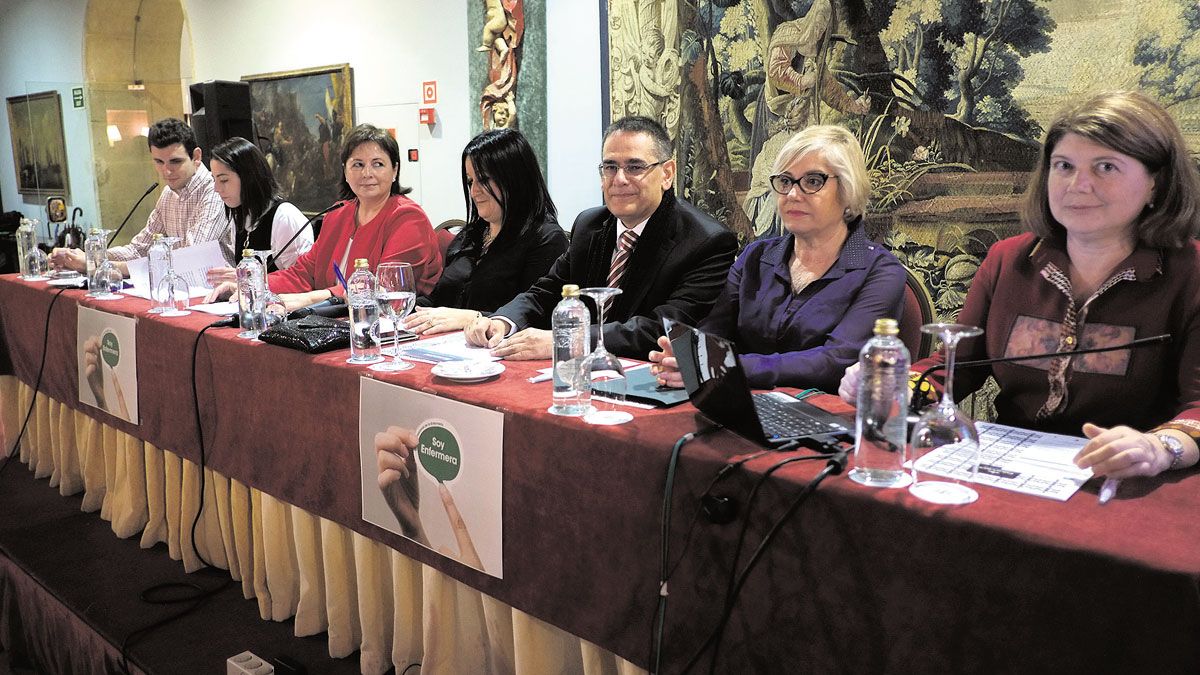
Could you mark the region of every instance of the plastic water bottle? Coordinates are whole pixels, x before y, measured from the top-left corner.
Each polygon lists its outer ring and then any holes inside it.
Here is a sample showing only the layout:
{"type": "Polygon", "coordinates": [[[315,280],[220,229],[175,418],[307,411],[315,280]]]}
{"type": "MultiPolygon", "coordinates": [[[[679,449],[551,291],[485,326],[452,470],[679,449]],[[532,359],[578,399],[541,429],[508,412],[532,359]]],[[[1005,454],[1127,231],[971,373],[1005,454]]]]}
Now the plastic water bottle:
{"type": "Polygon", "coordinates": [[[17,256],[19,271],[21,277],[26,278],[30,276],[30,271],[28,267],[28,259],[31,252],[36,246],[36,238],[35,229],[32,221],[26,218],[21,218],[16,234],[17,256]]]}
{"type": "Polygon", "coordinates": [[[859,352],[860,382],[858,391],[856,425],[856,443],[853,460],[854,468],[848,473],[851,479],[864,485],[878,487],[901,487],[911,480],[904,468],[906,453],[906,419],[909,391],[909,352],[898,336],[898,325],[894,319],[877,319],[874,328],[874,335],[859,352]]]}
{"type": "Polygon", "coordinates": [[[101,229],[92,228],[89,232],[84,245],[86,268],[86,274],[89,280],[93,279],[97,269],[107,258],[107,248],[104,233],[101,229]]]}
{"type": "Polygon", "coordinates": [[[566,416],[582,416],[592,411],[590,403],[591,398],[589,373],[581,367],[584,360],[590,353],[590,312],[579,296],[579,287],[575,285],[564,285],[562,293],[562,299],[553,311],[552,318],[553,352],[553,398],[549,413],[566,416]]]}
{"type": "Polygon", "coordinates": [[[170,258],[171,252],[161,233],[155,233],[148,251],[148,278],[152,307],[150,311],[154,313],[160,313],[166,311],[168,302],[166,295],[166,289],[159,288],[170,266],[170,258]]]}
{"type": "Polygon", "coordinates": [[[375,277],[370,271],[367,259],[360,258],[355,260],[355,270],[347,282],[347,300],[351,330],[351,355],[347,362],[358,364],[374,363],[382,359],[379,346],[372,338],[371,327],[379,319],[379,308],[375,293],[375,277]]]}
{"type": "Polygon", "coordinates": [[[249,339],[257,338],[265,327],[265,271],[262,264],[251,249],[243,249],[243,257],[236,268],[237,286],[237,295],[240,325],[242,330],[237,336],[249,339]]]}

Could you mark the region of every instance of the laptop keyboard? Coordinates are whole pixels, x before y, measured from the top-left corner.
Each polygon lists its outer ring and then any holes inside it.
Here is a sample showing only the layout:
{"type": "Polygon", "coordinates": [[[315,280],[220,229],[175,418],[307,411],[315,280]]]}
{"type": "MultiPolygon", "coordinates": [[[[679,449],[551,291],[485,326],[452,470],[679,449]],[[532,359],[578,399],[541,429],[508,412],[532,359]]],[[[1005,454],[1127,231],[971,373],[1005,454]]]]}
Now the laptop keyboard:
{"type": "Polygon", "coordinates": [[[768,438],[797,438],[824,434],[844,432],[845,428],[815,418],[795,406],[782,401],[770,393],[753,394],[754,405],[764,432],[768,438]]]}

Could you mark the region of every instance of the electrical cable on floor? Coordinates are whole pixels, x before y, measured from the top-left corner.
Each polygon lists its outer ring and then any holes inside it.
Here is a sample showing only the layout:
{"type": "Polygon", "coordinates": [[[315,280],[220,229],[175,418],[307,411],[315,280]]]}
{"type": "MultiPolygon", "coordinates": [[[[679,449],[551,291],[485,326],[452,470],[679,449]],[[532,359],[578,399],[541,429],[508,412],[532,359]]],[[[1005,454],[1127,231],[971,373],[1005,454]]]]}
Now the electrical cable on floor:
{"type": "MultiPolygon", "coordinates": [[[[219,585],[211,589],[204,589],[200,585],[189,582],[166,582],[148,587],[139,594],[139,599],[149,604],[164,605],[188,602],[192,603],[180,611],[130,632],[123,641],[121,647],[121,666],[125,673],[129,673],[128,660],[128,649],[139,639],[156,629],[166,625],[196,610],[210,597],[224,590],[234,581],[227,572],[219,585]],[[192,593],[172,597],[168,591],[187,590],[192,593]]],[[[193,344],[191,356],[191,386],[200,455],[199,470],[200,478],[198,507],[190,529],[190,545],[195,556],[208,568],[220,571],[218,567],[204,558],[196,546],[196,530],[205,506],[206,470],[206,453],[197,385],[196,370],[199,344],[205,332],[212,328],[230,325],[225,321],[218,321],[201,329],[193,344]]]]}
{"type": "Polygon", "coordinates": [[[53,297],[48,307],[44,327],[42,350],[42,354],[29,406],[20,430],[10,451],[6,453],[0,465],[0,476],[4,471],[10,462],[18,453],[20,444],[34,409],[42,380],[48,348],[48,339],[51,313],[55,303],[67,288],[65,287],[58,290],[53,297]]]}

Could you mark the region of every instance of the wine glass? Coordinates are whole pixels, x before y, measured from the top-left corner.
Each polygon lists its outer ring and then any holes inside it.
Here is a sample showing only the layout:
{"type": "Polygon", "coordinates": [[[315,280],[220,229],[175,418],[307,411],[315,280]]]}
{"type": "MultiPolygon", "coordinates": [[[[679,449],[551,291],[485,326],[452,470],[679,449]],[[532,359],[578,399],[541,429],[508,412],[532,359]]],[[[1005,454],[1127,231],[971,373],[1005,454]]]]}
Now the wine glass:
{"type": "Polygon", "coordinates": [[[581,372],[589,374],[590,382],[595,383],[602,380],[606,382],[603,396],[611,400],[605,401],[593,396],[592,403],[594,410],[584,415],[584,421],[592,424],[607,425],[621,424],[630,421],[633,417],[631,413],[616,408],[616,402],[624,402],[627,385],[625,374],[619,359],[607,351],[603,336],[604,314],[607,306],[616,295],[622,293],[622,289],[609,287],[593,287],[579,290],[580,295],[592,298],[595,303],[599,330],[596,347],[592,353],[586,357],[581,365],[581,372]]]}
{"type": "Polygon", "coordinates": [[[122,287],[123,275],[110,260],[106,258],[97,265],[89,280],[89,296],[96,300],[116,300],[124,298],[118,292],[122,287]]]}
{"type": "MultiPolygon", "coordinates": [[[[152,314],[162,314],[172,310],[172,304],[162,293],[163,286],[162,282],[166,276],[165,271],[163,279],[154,280],[150,289],[150,298],[152,305],[148,312],[152,314]]],[[[172,236],[162,236],[161,240],[166,247],[167,251],[165,270],[169,272],[173,270],[173,264],[172,251],[177,243],[182,241],[182,237],[172,236]]]]}
{"type": "Polygon", "coordinates": [[[190,315],[190,286],[187,280],[173,269],[170,265],[159,283],[159,295],[163,303],[159,316],[166,318],[190,315]]]}
{"type": "Polygon", "coordinates": [[[978,499],[977,491],[964,483],[975,480],[980,455],[979,435],[973,421],[956,407],[952,393],[956,346],[961,339],[980,335],[984,332],[978,327],[954,323],[932,323],[922,326],[922,332],[940,336],[945,349],[945,380],[942,397],[938,403],[924,411],[914,428],[911,437],[913,482],[909,489],[914,496],[929,502],[946,505],[960,505],[972,503],[978,499]]]}
{"type": "MultiPolygon", "coordinates": [[[[376,272],[376,295],[381,317],[389,318],[393,327],[393,360],[370,365],[369,370],[385,372],[396,372],[413,368],[412,364],[401,359],[398,347],[401,322],[413,309],[416,301],[415,280],[411,264],[402,262],[385,262],[378,265],[376,272]]],[[[371,337],[382,344],[384,337],[381,332],[381,321],[376,321],[371,328],[371,337]]]]}

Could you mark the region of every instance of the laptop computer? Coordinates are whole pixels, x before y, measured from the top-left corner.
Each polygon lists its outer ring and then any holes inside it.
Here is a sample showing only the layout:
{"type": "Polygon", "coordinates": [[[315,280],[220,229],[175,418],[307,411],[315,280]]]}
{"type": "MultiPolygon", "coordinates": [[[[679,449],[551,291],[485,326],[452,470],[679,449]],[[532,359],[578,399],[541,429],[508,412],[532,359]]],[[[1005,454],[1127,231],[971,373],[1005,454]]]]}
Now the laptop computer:
{"type": "Polygon", "coordinates": [[[839,417],[782,392],[751,392],[736,349],[730,341],[665,317],[663,323],[672,346],[689,399],[704,416],[763,446],[805,445],[804,440],[827,442],[851,433],[845,422],[839,417]]]}

